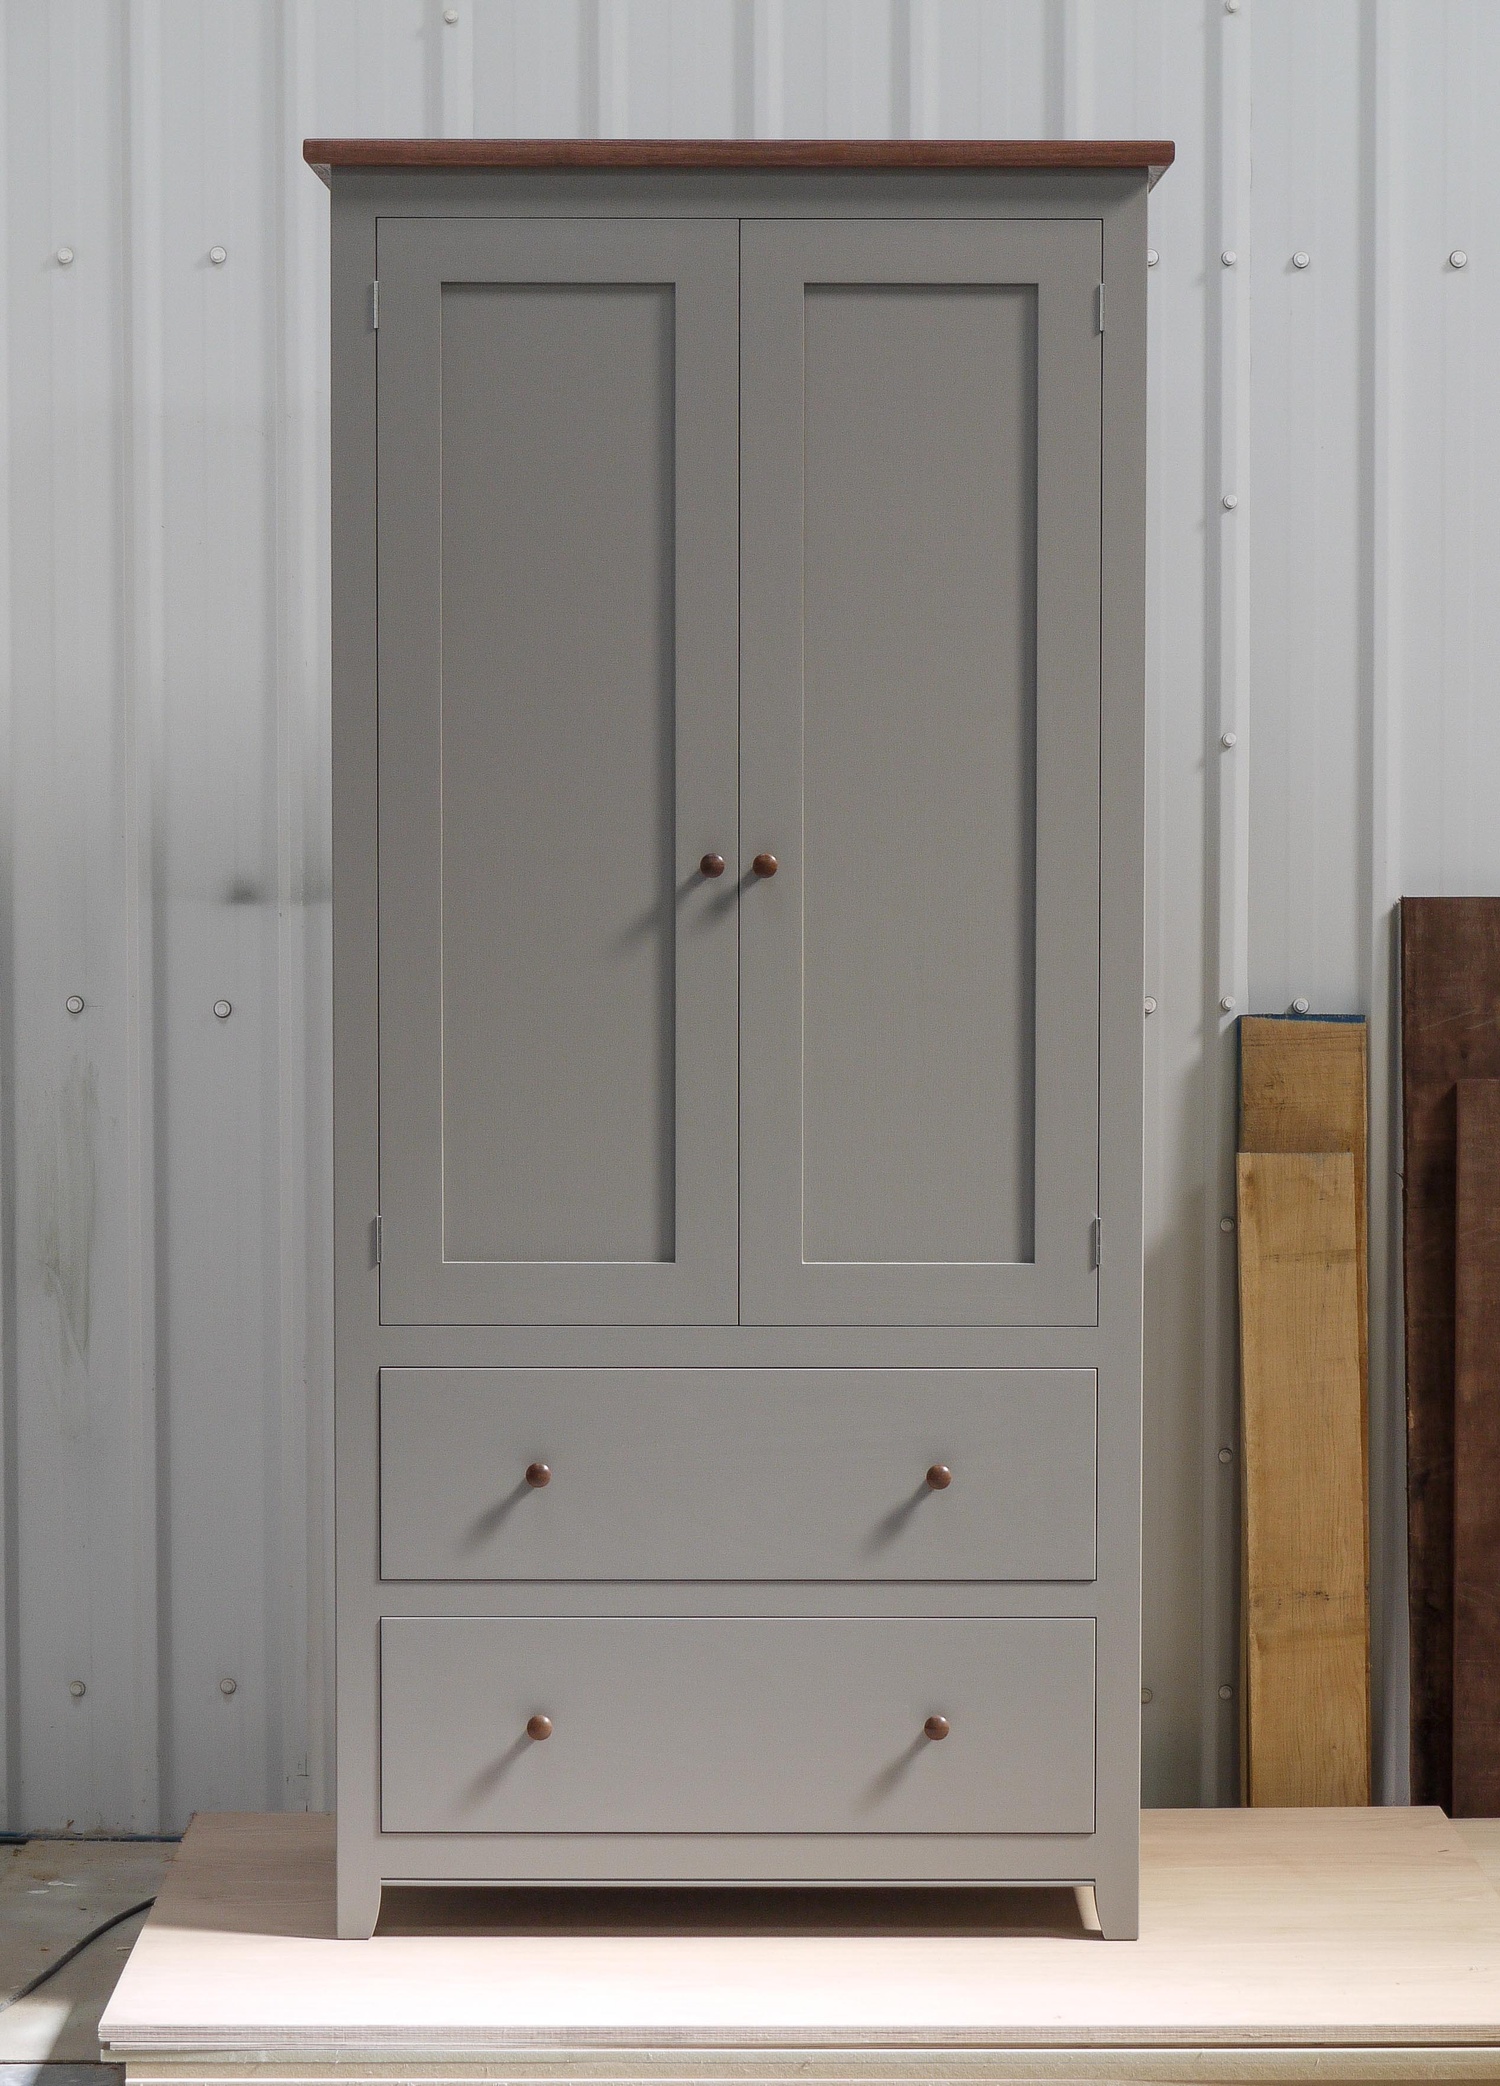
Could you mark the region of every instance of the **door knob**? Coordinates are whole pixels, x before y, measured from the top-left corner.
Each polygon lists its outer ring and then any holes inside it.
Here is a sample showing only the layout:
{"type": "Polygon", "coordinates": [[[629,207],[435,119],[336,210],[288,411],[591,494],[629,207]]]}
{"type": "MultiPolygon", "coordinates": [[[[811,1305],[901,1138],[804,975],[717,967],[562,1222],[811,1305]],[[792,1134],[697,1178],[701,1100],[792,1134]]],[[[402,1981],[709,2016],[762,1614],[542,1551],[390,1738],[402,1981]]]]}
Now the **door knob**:
{"type": "Polygon", "coordinates": [[[550,1468],[545,1462],[534,1462],[526,1468],[525,1477],[527,1485],[535,1489],[543,1488],[550,1483],[552,1475],[550,1468]]]}
{"type": "Polygon", "coordinates": [[[531,1716],[526,1725],[526,1733],[531,1740],[539,1742],[551,1737],[553,1729],[552,1719],[543,1712],[531,1716]]]}
{"type": "Polygon", "coordinates": [[[948,1719],[939,1713],[927,1717],[923,1727],[925,1736],[932,1741],[941,1741],[949,1735],[951,1727],[948,1719]]]}
{"type": "Polygon", "coordinates": [[[935,1491],[946,1489],[951,1485],[953,1475],[950,1467],[944,1464],[936,1463],[928,1468],[925,1481],[928,1487],[935,1491]]]}
{"type": "Polygon", "coordinates": [[[707,853],[702,856],[699,866],[701,874],[706,878],[717,878],[724,873],[726,866],[725,857],[716,853],[707,853]]]}
{"type": "Polygon", "coordinates": [[[767,878],[775,875],[779,866],[777,857],[770,853],[760,853],[753,858],[752,867],[756,877],[767,878]]]}

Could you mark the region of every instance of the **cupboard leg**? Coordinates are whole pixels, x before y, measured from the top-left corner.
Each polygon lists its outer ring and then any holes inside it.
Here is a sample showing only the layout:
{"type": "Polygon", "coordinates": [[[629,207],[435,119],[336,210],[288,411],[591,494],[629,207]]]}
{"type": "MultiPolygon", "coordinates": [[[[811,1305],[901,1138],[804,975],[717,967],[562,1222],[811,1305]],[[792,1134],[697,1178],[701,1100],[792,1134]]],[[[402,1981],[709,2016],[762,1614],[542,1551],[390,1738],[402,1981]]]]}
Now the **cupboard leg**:
{"type": "Polygon", "coordinates": [[[377,1874],[353,1874],[353,1863],[342,1857],[338,1864],[337,1889],[337,1930],[339,1938],[367,1939],[372,1936],[379,1914],[381,1899],[381,1881],[377,1874]]]}
{"type": "Polygon", "coordinates": [[[1133,1873],[1124,1873],[1095,1880],[1094,1891],[1096,1910],[1105,1940],[1136,1940],[1139,1934],[1139,1890],[1137,1878],[1133,1873]]]}

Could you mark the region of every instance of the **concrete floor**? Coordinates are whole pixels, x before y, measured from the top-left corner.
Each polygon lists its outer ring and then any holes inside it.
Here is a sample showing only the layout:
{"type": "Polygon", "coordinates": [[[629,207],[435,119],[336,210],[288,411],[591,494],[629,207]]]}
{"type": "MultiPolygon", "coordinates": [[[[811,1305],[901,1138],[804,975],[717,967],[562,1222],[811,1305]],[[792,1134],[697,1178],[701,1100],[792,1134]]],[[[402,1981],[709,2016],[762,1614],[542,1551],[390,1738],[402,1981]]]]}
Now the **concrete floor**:
{"type": "Polygon", "coordinates": [[[85,1934],[113,1914],[154,1895],[175,1849],[172,1843],[39,1839],[0,1848],[0,2086],[114,2086],[121,2068],[99,2065],[98,2021],[144,1921],[144,1912],[103,1934],[32,1996],[12,2003],[13,1995],[85,1934]]]}

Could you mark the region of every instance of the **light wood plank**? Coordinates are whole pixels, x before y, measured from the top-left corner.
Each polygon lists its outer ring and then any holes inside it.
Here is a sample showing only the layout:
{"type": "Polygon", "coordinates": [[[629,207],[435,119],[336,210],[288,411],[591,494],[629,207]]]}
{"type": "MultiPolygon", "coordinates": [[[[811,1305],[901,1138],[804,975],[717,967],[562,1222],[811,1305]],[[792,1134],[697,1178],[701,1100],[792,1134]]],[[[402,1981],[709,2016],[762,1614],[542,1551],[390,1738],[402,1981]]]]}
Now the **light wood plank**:
{"type": "Polygon", "coordinates": [[[1457,1084],[1456,1267],[1454,1444],[1454,1532],[1453,1813],[1484,1818],[1500,1811],[1500,1079],[1462,1079],[1457,1084]]]}
{"type": "Polygon", "coordinates": [[[1241,1154],[1238,1159],[1249,1800],[1254,1805],[1364,1804],[1369,1800],[1368,1588],[1364,1554],[1364,1456],[1360,1416],[1360,1359],[1354,1164],[1351,1154],[1241,1154]]]}
{"type": "Polygon", "coordinates": [[[297,2075],[417,2077],[423,2054],[448,2077],[488,2056],[488,2076],[588,2076],[587,2050],[608,2052],[607,2076],[674,2076],[672,2050],[692,2052],[688,2077],[804,2075],[792,2053],[825,2052],[823,2076],[853,2077],[884,2052],[890,2077],[931,2077],[961,2051],[1034,2053],[1025,2077],[1100,2077],[1164,2078],[1496,2076],[1500,2071],[1500,1900],[1454,1827],[1434,1809],[1148,1812],[1142,1815],[1141,1940],[1106,1944],[1072,1916],[1040,1932],[1021,1917],[933,1916],[933,1894],[881,1894],[893,1911],[884,1921],[852,1916],[850,1893],[823,1899],[828,1921],[746,1918],[738,1929],[632,1892],[626,1918],[552,1913],[559,1899],[444,1891],[435,1918],[358,1943],[335,1939],[332,1823],[310,1816],[198,1816],[101,2026],[107,2053],[153,2075],[220,2076],[231,2061],[273,2066],[295,2052],[297,2075]],[[1380,2055],[1404,2045],[1400,2065],[1380,2055]]]}
{"type": "Polygon", "coordinates": [[[1356,1250],[1359,1302],[1362,1437],[1368,1449],[1368,1351],[1367,1028],[1365,1022],[1253,1016],[1241,1023],[1240,1149],[1249,1152],[1349,1152],[1354,1160],[1356,1250]]]}
{"type": "Polygon", "coordinates": [[[1500,1892],[1500,1816],[1454,1820],[1455,1828],[1463,1842],[1494,1886],[1500,1892]]]}

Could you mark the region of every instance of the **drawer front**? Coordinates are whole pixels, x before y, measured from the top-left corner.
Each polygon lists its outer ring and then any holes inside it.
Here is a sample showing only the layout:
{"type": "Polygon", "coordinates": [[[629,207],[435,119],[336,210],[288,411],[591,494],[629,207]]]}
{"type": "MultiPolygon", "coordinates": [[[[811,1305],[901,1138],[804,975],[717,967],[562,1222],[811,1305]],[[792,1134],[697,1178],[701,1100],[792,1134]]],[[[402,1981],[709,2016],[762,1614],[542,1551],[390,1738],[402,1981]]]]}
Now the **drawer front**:
{"type": "Polygon", "coordinates": [[[385,1579],[942,1580],[1092,1580],[1095,1571],[1096,1377],[1087,1370],[388,1368],[381,1372],[381,1559],[385,1579]],[[935,1465],[952,1471],[951,1483],[934,1490],[925,1475],[935,1465]],[[544,1463],[551,1475],[544,1487],[527,1484],[527,1468],[544,1463]]]}
{"type": "Polygon", "coordinates": [[[387,1617],[381,1625],[382,1828],[387,1832],[1090,1832],[1094,1822],[1095,1626],[1090,1619],[784,1619],[387,1617]],[[929,1716],[947,1718],[948,1736],[934,1742],[923,1730],[929,1716]],[[529,1719],[550,1719],[550,1737],[528,1738],[529,1719]]]}

